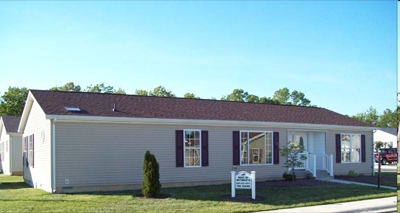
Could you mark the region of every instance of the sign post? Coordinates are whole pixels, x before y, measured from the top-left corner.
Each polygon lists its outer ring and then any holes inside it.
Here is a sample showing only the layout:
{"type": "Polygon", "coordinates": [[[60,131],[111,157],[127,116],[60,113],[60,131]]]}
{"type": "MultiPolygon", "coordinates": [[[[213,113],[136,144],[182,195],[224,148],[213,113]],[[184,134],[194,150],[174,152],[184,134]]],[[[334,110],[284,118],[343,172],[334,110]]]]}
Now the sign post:
{"type": "Polygon", "coordinates": [[[241,171],[236,174],[236,172],[235,171],[231,171],[231,193],[232,197],[235,197],[235,190],[238,189],[251,189],[252,193],[252,199],[255,199],[256,195],[255,184],[255,176],[256,172],[255,171],[251,171],[251,174],[245,171],[241,171]]]}

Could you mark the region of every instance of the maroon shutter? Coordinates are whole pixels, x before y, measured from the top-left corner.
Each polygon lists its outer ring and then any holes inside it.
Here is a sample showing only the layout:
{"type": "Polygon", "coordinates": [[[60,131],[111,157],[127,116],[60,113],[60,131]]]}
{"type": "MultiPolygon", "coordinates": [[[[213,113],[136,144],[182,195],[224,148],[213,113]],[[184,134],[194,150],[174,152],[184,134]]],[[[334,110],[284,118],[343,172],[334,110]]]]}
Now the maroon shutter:
{"type": "Polygon", "coordinates": [[[208,155],[208,131],[201,131],[201,136],[202,152],[202,166],[209,166],[208,155]]]}
{"type": "Polygon", "coordinates": [[[336,134],[336,151],[335,149],[336,153],[336,163],[341,163],[341,141],[340,134],[336,134]]]}
{"type": "Polygon", "coordinates": [[[183,167],[184,165],[184,160],[183,153],[184,155],[183,136],[183,130],[176,130],[176,167],[183,167]]]}
{"type": "Polygon", "coordinates": [[[365,143],[365,135],[361,135],[361,150],[362,162],[366,162],[366,153],[365,146],[366,148],[365,143]]]}
{"type": "Polygon", "coordinates": [[[274,164],[279,164],[279,132],[273,132],[273,154],[274,158],[273,160],[274,164]]]}
{"type": "Polygon", "coordinates": [[[35,146],[34,139],[34,133],[32,136],[32,162],[31,162],[33,169],[34,167],[34,155],[35,151],[34,146],[35,146]]]}
{"type": "Polygon", "coordinates": [[[240,135],[239,131],[233,131],[233,165],[240,165],[240,150],[239,133],[240,135]]]}

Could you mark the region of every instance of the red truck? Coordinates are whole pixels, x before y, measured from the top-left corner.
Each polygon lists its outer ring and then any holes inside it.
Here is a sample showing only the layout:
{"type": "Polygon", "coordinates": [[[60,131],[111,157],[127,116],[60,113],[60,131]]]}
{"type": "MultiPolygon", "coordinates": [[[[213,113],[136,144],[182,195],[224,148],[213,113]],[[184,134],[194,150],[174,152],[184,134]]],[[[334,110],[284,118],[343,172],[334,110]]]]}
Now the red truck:
{"type": "MultiPolygon", "coordinates": [[[[397,150],[396,148],[383,148],[381,149],[380,150],[381,164],[384,165],[386,165],[388,163],[396,162],[398,161],[398,157],[397,150]]],[[[378,161],[378,153],[374,153],[375,162],[377,163],[378,161]]]]}

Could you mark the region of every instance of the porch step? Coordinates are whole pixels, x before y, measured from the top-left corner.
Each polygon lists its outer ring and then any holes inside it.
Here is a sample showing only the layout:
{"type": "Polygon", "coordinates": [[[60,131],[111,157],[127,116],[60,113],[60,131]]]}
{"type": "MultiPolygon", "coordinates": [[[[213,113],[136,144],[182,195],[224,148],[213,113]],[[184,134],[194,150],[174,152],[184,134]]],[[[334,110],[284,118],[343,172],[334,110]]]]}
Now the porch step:
{"type": "Polygon", "coordinates": [[[330,176],[328,172],[324,170],[318,170],[316,171],[317,175],[316,173],[316,178],[314,179],[319,180],[324,180],[322,181],[329,179],[329,180],[331,179],[335,179],[331,176],[330,176]]]}

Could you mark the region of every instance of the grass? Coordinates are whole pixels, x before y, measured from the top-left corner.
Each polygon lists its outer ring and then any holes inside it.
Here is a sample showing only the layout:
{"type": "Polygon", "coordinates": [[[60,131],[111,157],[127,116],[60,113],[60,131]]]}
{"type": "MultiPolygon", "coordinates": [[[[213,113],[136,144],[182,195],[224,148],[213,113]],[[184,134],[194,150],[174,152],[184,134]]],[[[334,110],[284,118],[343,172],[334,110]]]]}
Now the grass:
{"type": "MultiPolygon", "coordinates": [[[[381,171],[381,177],[384,178],[388,178],[389,180],[384,181],[380,182],[380,185],[387,186],[389,186],[396,187],[398,182],[398,175],[397,177],[397,181],[396,183],[396,178],[397,172],[395,171],[381,171]]],[[[378,175],[378,173],[374,174],[377,175],[378,175]]]]}
{"type": "MultiPolygon", "coordinates": [[[[211,212],[249,212],[317,205],[360,200],[393,196],[397,195],[396,191],[355,185],[330,185],[307,187],[257,187],[257,197],[262,197],[266,200],[259,202],[250,202],[228,201],[223,197],[230,194],[230,185],[205,186],[193,187],[162,189],[161,193],[171,195],[171,197],[164,199],[141,199],[132,195],[140,195],[141,190],[114,192],[105,192],[74,194],[51,194],[38,189],[34,189],[29,187],[22,182],[22,177],[18,176],[11,176],[0,175],[0,212],[211,212]]],[[[246,195],[251,196],[251,190],[237,190],[237,195],[246,195]]]]}
{"type": "Polygon", "coordinates": [[[398,188],[397,193],[397,209],[400,210],[400,190],[399,192],[400,186],[400,174],[397,174],[397,185],[398,183],[397,188],[398,188]]]}

